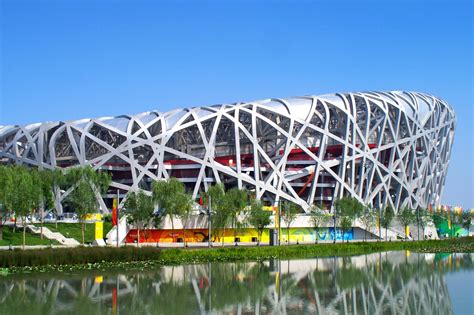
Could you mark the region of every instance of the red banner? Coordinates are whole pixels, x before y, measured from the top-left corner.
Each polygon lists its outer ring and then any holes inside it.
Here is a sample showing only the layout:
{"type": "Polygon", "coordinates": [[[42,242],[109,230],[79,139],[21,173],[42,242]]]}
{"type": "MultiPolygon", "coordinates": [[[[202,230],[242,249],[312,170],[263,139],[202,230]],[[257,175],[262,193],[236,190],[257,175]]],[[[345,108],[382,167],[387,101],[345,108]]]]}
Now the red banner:
{"type": "Polygon", "coordinates": [[[116,226],[117,224],[117,199],[114,198],[113,200],[112,215],[112,222],[113,226],[116,226]]]}

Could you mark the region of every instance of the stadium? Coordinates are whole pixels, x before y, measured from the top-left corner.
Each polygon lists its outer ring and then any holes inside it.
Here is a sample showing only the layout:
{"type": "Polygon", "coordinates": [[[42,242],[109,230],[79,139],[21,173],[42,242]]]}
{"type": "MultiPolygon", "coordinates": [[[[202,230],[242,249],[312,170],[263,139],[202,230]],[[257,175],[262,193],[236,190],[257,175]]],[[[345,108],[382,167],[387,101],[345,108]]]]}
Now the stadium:
{"type": "MultiPolygon", "coordinates": [[[[423,93],[394,91],[396,92],[366,92],[344,93],[266,100],[178,109],[163,113],[155,111],[132,115],[40,123],[23,126],[0,126],[0,159],[2,163],[14,163],[50,169],[89,165],[98,170],[106,170],[112,174],[112,182],[108,194],[98,197],[102,212],[108,212],[117,191],[122,201],[128,191],[142,189],[149,192],[152,181],[174,177],[185,183],[187,189],[196,200],[212,184],[223,183],[226,188],[236,187],[247,189],[269,206],[274,206],[283,200],[295,202],[306,212],[312,204],[322,204],[330,210],[334,201],[343,196],[351,196],[378,209],[388,205],[396,209],[405,206],[413,208],[439,204],[443,189],[453,141],[456,120],[454,111],[446,102],[436,97],[423,93]]],[[[65,197],[69,192],[63,192],[57,195],[58,208],[65,197]]]]}

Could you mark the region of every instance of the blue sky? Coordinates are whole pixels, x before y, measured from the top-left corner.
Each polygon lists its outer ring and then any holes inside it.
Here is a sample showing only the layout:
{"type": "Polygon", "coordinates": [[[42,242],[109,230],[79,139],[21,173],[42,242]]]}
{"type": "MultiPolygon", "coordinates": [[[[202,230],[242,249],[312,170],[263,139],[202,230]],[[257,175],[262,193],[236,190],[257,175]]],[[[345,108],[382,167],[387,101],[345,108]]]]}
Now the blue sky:
{"type": "Polygon", "coordinates": [[[155,109],[162,111],[180,107],[253,100],[265,98],[366,90],[405,90],[431,93],[448,101],[455,109],[458,119],[455,141],[443,202],[474,208],[474,179],[473,82],[473,6],[470,0],[421,1],[261,1],[160,2],[156,1],[38,1],[1,0],[0,125],[23,124],[52,120],[65,120],[140,112],[155,109]]]}

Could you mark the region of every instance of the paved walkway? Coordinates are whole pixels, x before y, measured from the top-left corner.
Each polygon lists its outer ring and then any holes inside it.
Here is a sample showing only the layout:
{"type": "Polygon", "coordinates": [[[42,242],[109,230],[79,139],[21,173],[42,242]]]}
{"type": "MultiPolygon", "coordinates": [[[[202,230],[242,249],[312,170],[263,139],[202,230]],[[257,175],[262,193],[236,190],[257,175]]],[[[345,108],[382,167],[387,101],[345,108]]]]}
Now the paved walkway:
{"type": "MultiPolygon", "coordinates": [[[[53,232],[49,229],[48,228],[43,226],[43,237],[50,240],[54,240],[58,242],[62,245],[71,246],[77,246],[81,244],[78,241],[73,238],[68,238],[66,237],[62,234],[58,232],[53,232]]],[[[41,233],[41,227],[30,224],[27,224],[25,229],[33,234],[40,235],[41,233]]],[[[23,227],[22,223],[17,223],[17,228],[22,229],[23,227]]]]}

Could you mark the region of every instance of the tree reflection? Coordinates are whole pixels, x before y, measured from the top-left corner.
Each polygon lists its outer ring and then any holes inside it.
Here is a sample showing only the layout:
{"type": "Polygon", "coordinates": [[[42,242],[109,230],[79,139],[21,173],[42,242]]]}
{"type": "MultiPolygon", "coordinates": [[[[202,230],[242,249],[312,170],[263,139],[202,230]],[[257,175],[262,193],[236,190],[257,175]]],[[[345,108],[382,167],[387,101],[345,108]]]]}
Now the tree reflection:
{"type": "Polygon", "coordinates": [[[474,266],[473,254],[428,255],[403,252],[390,252],[353,257],[253,262],[221,263],[172,266],[134,271],[95,272],[90,275],[85,273],[69,274],[29,274],[5,276],[0,281],[0,314],[99,314],[119,312],[138,314],[245,313],[257,311],[261,313],[358,313],[363,314],[382,313],[387,314],[410,313],[451,313],[451,302],[443,276],[447,272],[455,272],[463,269],[472,270],[474,266]]]}

